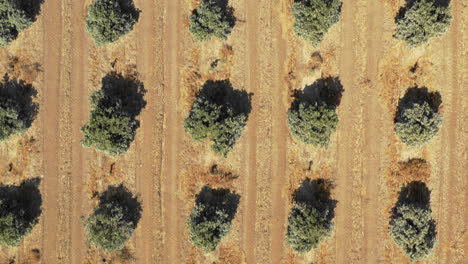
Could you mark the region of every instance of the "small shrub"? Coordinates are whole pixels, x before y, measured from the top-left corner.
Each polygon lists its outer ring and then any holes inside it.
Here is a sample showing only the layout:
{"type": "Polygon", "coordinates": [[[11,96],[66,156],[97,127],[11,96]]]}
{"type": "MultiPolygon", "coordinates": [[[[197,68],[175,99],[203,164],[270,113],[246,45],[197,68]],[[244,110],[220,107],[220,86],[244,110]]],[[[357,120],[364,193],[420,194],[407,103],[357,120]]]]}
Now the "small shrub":
{"type": "Polygon", "coordinates": [[[341,10],[341,0],[296,0],[293,4],[291,10],[295,19],[293,27],[296,34],[300,37],[311,43],[315,47],[322,41],[324,36],[329,31],[330,27],[339,21],[341,10]]]}
{"type": "Polygon", "coordinates": [[[136,130],[139,126],[139,122],[134,118],[139,114],[146,104],[143,98],[145,92],[141,83],[131,78],[127,78],[117,73],[111,73],[104,77],[102,83],[103,85],[101,90],[94,92],[91,96],[91,103],[92,109],[89,122],[81,129],[84,134],[84,138],[81,144],[86,147],[93,147],[100,151],[106,152],[111,155],[117,155],[125,153],[134,139],[136,130]]]}
{"type": "Polygon", "coordinates": [[[223,40],[226,40],[235,24],[235,19],[232,13],[232,8],[228,7],[227,4],[220,4],[220,1],[212,0],[202,0],[199,7],[193,11],[189,21],[190,25],[189,29],[193,36],[198,41],[205,41],[210,40],[213,36],[223,40]]]}
{"type": "Polygon", "coordinates": [[[318,246],[320,242],[324,240],[330,234],[333,229],[333,224],[332,220],[334,216],[334,209],[336,205],[336,201],[330,199],[330,192],[331,184],[327,181],[320,179],[312,181],[307,178],[295,192],[294,197],[294,203],[289,216],[286,238],[286,243],[292,247],[297,253],[305,253],[318,246]]]}
{"type": "Polygon", "coordinates": [[[436,225],[431,215],[431,211],[429,203],[429,191],[423,183],[419,182],[412,182],[402,190],[399,201],[393,210],[392,217],[390,223],[390,235],[398,246],[402,248],[412,261],[420,259],[430,254],[435,244],[436,238],[436,225]]]}
{"type": "Polygon", "coordinates": [[[34,1],[14,0],[0,0],[0,46],[4,46],[9,45],[11,41],[15,40],[20,32],[32,25],[32,24],[36,19],[36,17],[39,12],[40,6],[43,1],[41,0],[34,1]]]}
{"type": "Polygon", "coordinates": [[[130,238],[133,232],[136,227],[141,216],[141,205],[133,195],[122,185],[116,187],[112,186],[105,192],[101,195],[99,205],[90,217],[84,221],[85,225],[85,229],[88,237],[88,242],[96,247],[104,250],[108,252],[112,252],[123,249],[126,241],[130,238]]]}
{"type": "Polygon", "coordinates": [[[139,11],[134,6],[132,0],[97,0],[92,4],[90,5],[86,19],[86,29],[96,42],[100,46],[111,43],[117,40],[122,36],[130,32],[133,28],[134,24],[138,21],[139,15],[139,11]]]}
{"type": "Polygon", "coordinates": [[[42,201],[40,192],[38,188],[39,180],[37,179],[33,179],[22,183],[20,186],[0,186],[0,245],[6,245],[12,247],[17,247],[23,238],[30,233],[33,227],[37,224],[41,211],[41,207],[42,201]]]}
{"type": "Polygon", "coordinates": [[[395,38],[406,41],[410,47],[418,46],[428,42],[430,38],[441,36],[447,31],[451,21],[450,8],[449,6],[441,6],[436,4],[435,0],[415,0],[409,2],[408,6],[400,11],[400,13],[397,17],[395,38]]]}
{"type": "Polygon", "coordinates": [[[234,218],[239,200],[239,196],[225,189],[212,189],[206,185],[197,197],[196,205],[193,209],[191,214],[188,218],[189,238],[192,244],[197,247],[202,249],[206,252],[211,252],[215,250],[222,238],[230,232],[232,219],[234,218]]]}
{"type": "Polygon", "coordinates": [[[341,84],[338,78],[325,78],[317,81],[313,84],[304,88],[304,90],[296,92],[295,96],[296,98],[293,102],[288,112],[288,125],[293,136],[302,142],[316,146],[325,147],[329,144],[331,135],[336,129],[339,120],[337,115],[336,108],[339,103],[343,89],[341,84]]]}
{"type": "Polygon", "coordinates": [[[418,91],[418,88],[411,88],[400,102],[399,108],[395,120],[395,132],[400,138],[402,142],[410,146],[418,146],[428,141],[438,133],[442,121],[442,117],[440,113],[438,113],[438,107],[432,101],[429,94],[426,95],[424,91],[418,91]],[[410,93],[420,93],[413,95],[410,93]]]}
{"type": "Polygon", "coordinates": [[[245,91],[234,91],[229,81],[225,80],[223,81],[209,81],[205,83],[202,90],[197,96],[188,117],[185,119],[184,124],[185,131],[192,136],[195,141],[201,141],[209,137],[213,142],[212,149],[215,153],[226,156],[228,152],[232,150],[236,142],[241,136],[247,121],[248,115],[250,111],[250,97],[245,91]]]}
{"type": "Polygon", "coordinates": [[[37,113],[37,104],[32,102],[32,98],[36,96],[36,90],[22,81],[10,80],[6,76],[4,80],[0,85],[0,141],[6,140],[13,135],[19,135],[25,132],[29,128],[37,113]]]}

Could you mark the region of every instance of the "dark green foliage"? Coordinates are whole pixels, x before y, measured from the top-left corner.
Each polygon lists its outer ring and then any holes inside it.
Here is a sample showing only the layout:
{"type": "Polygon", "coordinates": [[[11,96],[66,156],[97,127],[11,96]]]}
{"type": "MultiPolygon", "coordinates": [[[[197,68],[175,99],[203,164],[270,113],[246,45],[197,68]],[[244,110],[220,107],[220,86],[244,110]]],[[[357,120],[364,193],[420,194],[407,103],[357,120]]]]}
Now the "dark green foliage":
{"type": "Polygon", "coordinates": [[[296,91],[295,98],[288,113],[288,125],[293,136],[304,143],[322,147],[326,147],[329,143],[331,134],[335,131],[338,123],[338,116],[336,112],[336,108],[339,104],[343,88],[338,78],[328,78],[324,79],[320,79],[310,86],[305,87],[303,91],[296,91]]]}
{"type": "Polygon", "coordinates": [[[327,33],[331,26],[339,21],[341,10],[341,0],[296,0],[291,7],[292,14],[295,19],[293,27],[296,34],[300,37],[311,43],[315,47],[322,41],[325,34],[327,33]]]}
{"type": "Polygon", "coordinates": [[[312,103],[303,100],[302,102],[298,102],[294,109],[290,109],[288,116],[288,122],[292,135],[304,143],[319,146],[326,146],[329,144],[331,135],[336,129],[338,121],[338,117],[335,109],[319,103],[318,102],[312,103]]]}
{"type": "Polygon", "coordinates": [[[294,204],[288,219],[288,225],[286,237],[286,243],[290,245],[296,252],[303,253],[307,252],[316,247],[330,234],[333,228],[334,209],[336,206],[336,201],[330,199],[330,190],[331,186],[330,182],[322,179],[314,180],[306,179],[296,191],[294,195],[294,204]]]}
{"type": "Polygon", "coordinates": [[[140,11],[135,8],[132,0],[97,0],[92,4],[90,5],[86,19],[86,29],[94,39],[99,46],[111,43],[115,41],[132,30],[134,25],[138,20],[140,11]]]}
{"type": "Polygon", "coordinates": [[[213,36],[223,40],[227,39],[235,24],[235,19],[232,8],[227,6],[227,1],[221,0],[202,0],[199,7],[194,10],[190,18],[190,27],[189,29],[193,36],[198,41],[205,41],[210,40],[213,36]]]}
{"type": "Polygon", "coordinates": [[[214,251],[220,242],[222,238],[230,232],[232,219],[233,219],[236,213],[239,200],[239,196],[226,189],[212,189],[208,186],[205,186],[197,196],[195,207],[193,208],[192,213],[188,218],[189,238],[192,244],[206,252],[214,251]]]}
{"type": "Polygon", "coordinates": [[[20,32],[27,28],[35,21],[38,14],[40,10],[40,6],[44,0],[0,0],[0,46],[4,46],[9,45],[11,41],[15,40],[20,32]]]}
{"type": "Polygon", "coordinates": [[[88,238],[89,243],[96,247],[104,250],[108,252],[112,252],[123,249],[125,243],[131,236],[136,227],[141,216],[141,206],[137,199],[122,185],[118,186],[110,186],[100,197],[100,203],[91,216],[85,220],[85,228],[88,238]]]}
{"type": "Polygon", "coordinates": [[[436,241],[436,224],[431,215],[430,200],[430,192],[424,183],[420,182],[413,182],[402,188],[399,200],[394,208],[390,223],[390,234],[396,244],[402,248],[412,261],[420,259],[431,253],[436,241]]]}
{"type": "Polygon", "coordinates": [[[451,21],[450,8],[448,5],[443,4],[438,4],[436,0],[412,0],[414,1],[409,1],[406,7],[401,9],[399,14],[396,19],[396,24],[397,22],[395,37],[398,39],[406,41],[410,47],[418,46],[428,42],[431,38],[441,36],[447,31],[451,21]]]}
{"type": "Polygon", "coordinates": [[[428,141],[437,134],[442,121],[442,117],[438,110],[440,103],[440,93],[429,93],[426,88],[419,88],[415,87],[409,89],[399,103],[397,114],[395,120],[395,132],[400,138],[402,142],[410,146],[418,146],[428,141]]]}
{"type": "Polygon", "coordinates": [[[82,142],[83,146],[88,147],[93,147],[100,151],[106,152],[111,155],[117,155],[125,153],[134,139],[136,130],[139,126],[139,122],[135,119],[139,114],[146,104],[143,98],[145,91],[142,83],[134,79],[125,77],[119,74],[113,72],[105,76],[102,81],[102,89],[93,93],[91,97],[91,103],[92,109],[89,122],[81,129],[85,136],[82,142]]]}
{"type": "Polygon", "coordinates": [[[32,102],[32,98],[36,96],[36,90],[31,86],[26,84],[22,81],[14,80],[9,80],[6,75],[4,81],[0,85],[0,141],[6,140],[13,135],[19,135],[25,132],[29,128],[37,113],[37,104],[32,102]]]}
{"type": "Polygon", "coordinates": [[[12,247],[18,246],[22,239],[31,232],[32,228],[37,224],[41,211],[42,198],[38,186],[41,181],[37,178],[23,182],[18,186],[0,186],[0,245],[6,245],[12,247]]]}
{"type": "Polygon", "coordinates": [[[232,149],[244,130],[251,108],[250,97],[245,91],[240,91],[234,90],[228,80],[222,81],[207,81],[200,92],[197,96],[188,117],[184,121],[185,131],[192,136],[195,141],[201,141],[207,138],[213,141],[212,149],[216,153],[226,156],[232,149]]]}

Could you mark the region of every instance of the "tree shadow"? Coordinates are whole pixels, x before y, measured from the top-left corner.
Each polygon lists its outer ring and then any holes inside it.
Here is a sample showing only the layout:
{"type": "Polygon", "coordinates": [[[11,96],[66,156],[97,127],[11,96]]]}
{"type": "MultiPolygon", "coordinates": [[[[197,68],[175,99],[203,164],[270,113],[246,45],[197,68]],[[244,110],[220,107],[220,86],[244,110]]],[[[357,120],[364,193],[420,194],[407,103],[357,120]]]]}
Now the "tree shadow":
{"type": "Polygon", "coordinates": [[[205,185],[200,192],[196,197],[196,205],[200,204],[205,205],[208,210],[205,210],[204,214],[209,218],[213,215],[219,210],[228,213],[228,221],[232,221],[237,211],[238,206],[240,201],[240,197],[237,193],[232,192],[228,189],[218,188],[220,189],[214,189],[207,185],[205,185]]]}
{"type": "Polygon", "coordinates": [[[41,10],[41,6],[44,2],[44,0],[19,0],[17,1],[19,5],[26,13],[29,18],[33,20],[31,21],[35,21],[37,20],[37,16],[39,15],[41,10]]]}
{"type": "MultiPolygon", "coordinates": [[[[406,0],[405,3],[405,5],[401,7],[400,8],[395,18],[395,23],[397,22],[404,17],[406,13],[418,0],[406,0]]],[[[449,6],[451,0],[432,0],[435,6],[437,7],[441,7],[445,8],[449,6]]]]}
{"type": "Polygon", "coordinates": [[[244,114],[247,118],[251,111],[251,98],[253,95],[253,93],[248,93],[243,90],[237,90],[233,88],[231,82],[227,79],[225,80],[219,80],[215,81],[211,80],[206,81],[201,90],[197,96],[202,96],[212,102],[218,105],[227,106],[232,106],[235,116],[239,115],[244,114]]]}
{"type": "Polygon", "coordinates": [[[144,98],[146,91],[142,82],[132,77],[125,77],[121,74],[116,72],[109,72],[102,80],[102,88],[101,90],[104,96],[97,102],[97,107],[110,108],[120,113],[135,119],[146,106],[146,102],[144,98]]]}
{"type": "Polygon", "coordinates": [[[117,0],[119,3],[124,13],[129,14],[133,17],[134,17],[136,22],[139,20],[139,15],[140,17],[141,10],[137,9],[134,4],[133,0],[117,0]]]}
{"type": "Polygon", "coordinates": [[[397,113],[395,119],[396,120],[403,112],[405,109],[412,108],[414,104],[422,104],[426,101],[433,110],[436,114],[437,113],[442,102],[441,96],[439,92],[429,92],[427,87],[420,87],[414,86],[414,87],[408,88],[405,94],[399,101],[397,109],[397,113]]]}
{"type": "Polygon", "coordinates": [[[338,77],[326,77],[328,78],[323,78],[316,81],[312,84],[307,86],[302,90],[295,90],[293,96],[295,99],[294,105],[297,105],[301,102],[308,102],[312,104],[317,103],[323,103],[330,107],[338,107],[341,101],[342,95],[344,90],[340,80],[338,77]]]}
{"type": "Polygon", "coordinates": [[[24,231],[38,223],[38,219],[42,212],[42,198],[39,187],[41,181],[40,178],[33,178],[23,181],[19,186],[13,185],[0,185],[0,215],[11,213],[15,215],[17,219],[21,219],[20,223],[24,223],[25,227],[18,229],[24,231]]]}
{"type": "Polygon", "coordinates": [[[125,222],[132,222],[135,229],[141,217],[142,208],[141,204],[135,196],[122,184],[116,186],[109,186],[107,190],[100,195],[99,200],[99,205],[96,209],[95,213],[100,213],[107,214],[109,208],[112,208],[116,205],[122,208],[125,222]],[[114,205],[112,206],[105,206],[107,205],[114,205]]]}
{"type": "Polygon", "coordinates": [[[329,180],[321,178],[314,180],[309,179],[311,178],[306,178],[301,184],[301,185],[293,194],[293,199],[295,203],[304,203],[315,208],[321,212],[329,211],[329,213],[327,216],[327,221],[331,221],[334,217],[334,211],[336,207],[337,201],[332,199],[331,198],[331,191],[334,187],[333,183],[329,180]]]}
{"type": "Polygon", "coordinates": [[[427,187],[426,184],[420,181],[414,181],[409,183],[401,189],[398,200],[397,205],[394,207],[396,208],[402,205],[417,205],[423,208],[430,208],[430,191],[427,187]]]}
{"type": "Polygon", "coordinates": [[[18,119],[22,120],[25,124],[26,128],[29,128],[36,117],[38,113],[38,104],[32,101],[37,95],[37,91],[31,84],[26,84],[23,80],[9,79],[9,77],[6,73],[2,84],[0,84],[0,104],[12,105],[10,103],[17,104],[19,110],[19,114],[18,119]]]}

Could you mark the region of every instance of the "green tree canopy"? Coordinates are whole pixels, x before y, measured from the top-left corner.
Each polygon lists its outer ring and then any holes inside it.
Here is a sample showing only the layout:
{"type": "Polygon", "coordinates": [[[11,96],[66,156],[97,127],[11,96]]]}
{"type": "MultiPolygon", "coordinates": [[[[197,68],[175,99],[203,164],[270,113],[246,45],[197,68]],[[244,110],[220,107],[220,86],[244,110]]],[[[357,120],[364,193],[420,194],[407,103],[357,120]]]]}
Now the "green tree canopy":
{"type": "Polygon", "coordinates": [[[239,196],[226,189],[213,189],[206,185],[197,196],[195,207],[193,209],[191,214],[188,218],[189,238],[192,244],[197,247],[202,249],[206,252],[214,251],[220,242],[222,238],[230,232],[232,219],[233,219],[236,213],[239,200],[239,196]]]}
{"type": "Polygon", "coordinates": [[[294,196],[294,203],[289,216],[286,238],[286,243],[292,247],[297,253],[305,253],[318,246],[320,242],[330,235],[333,228],[334,209],[337,203],[330,198],[330,193],[331,183],[323,179],[312,180],[307,179],[302,182],[301,187],[296,190],[294,196]]]}
{"type": "Polygon", "coordinates": [[[37,178],[23,182],[19,186],[7,185],[0,185],[0,245],[6,245],[12,247],[18,246],[23,238],[30,233],[33,227],[37,224],[41,211],[42,198],[38,187],[40,180],[37,178]]]}
{"type": "Polygon", "coordinates": [[[337,115],[336,108],[340,100],[343,88],[338,78],[325,78],[317,81],[312,85],[305,87],[303,91],[296,91],[295,98],[288,112],[288,125],[293,136],[297,139],[307,144],[311,144],[316,146],[325,147],[329,144],[331,135],[336,129],[339,120],[337,115]]]}
{"type": "Polygon", "coordinates": [[[295,19],[293,27],[296,34],[313,45],[315,47],[323,40],[324,36],[328,31],[332,25],[336,24],[339,20],[341,12],[341,0],[297,0],[292,4],[291,11],[295,19]]]}
{"type": "Polygon", "coordinates": [[[133,28],[134,24],[138,21],[140,11],[135,8],[132,0],[97,0],[89,6],[88,13],[86,20],[86,29],[96,42],[100,46],[114,42],[124,35],[130,32],[133,28]]]}
{"type": "Polygon", "coordinates": [[[438,133],[442,121],[442,117],[438,110],[440,98],[440,94],[436,93],[428,93],[426,88],[416,88],[410,88],[405,95],[400,101],[395,121],[395,132],[400,138],[402,142],[410,146],[418,146],[428,141],[438,133]]]}
{"type": "Polygon", "coordinates": [[[398,246],[400,246],[412,261],[420,259],[431,253],[436,241],[436,225],[431,215],[431,210],[429,201],[430,197],[430,193],[424,183],[420,182],[412,182],[403,188],[400,194],[400,198],[397,204],[394,208],[390,223],[390,235],[398,246]]]}
{"type": "Polygon", "coordinates": [[[194,10],[189,20],[190,26],[189,30],[197,41],[206,41],[214,37],[224,40],[229,36],[235,24],[235,19],[232,8],[227,6],[227,1],[209,0],[202,0],[198,8],[194,10]]]}
{"type": "Polygon", "coordinates": [[[122,185],[118,186],[111,186],[101,195],[99,204],[90,217],[84,221],[88,240],[91,245],[104,250],[108,252],[112,252],[123,249],[126,241],[130,238],[138,223],[141,216],[141,206],[137,199],[122,185]]]}
{"type": "Polygon", "coordinates": [[[139,126],[139,122],[135,119],[139,114],[146,104],[143,98],[145,91],[142,83],[132,78],[123,76],[113,72],[104,77],[102,81],[102,89],[91,94],[91,103],[92,109],[89,122],[81,129],[84,134],[84,138],[81,144],[86,147],[93,147],[100,151],[106,152],[111,155],[117,155],[125,153],[134,139],[136,130],[139,126]]]}
{"type": "Polygon", "coordinates": [[[404,8],[402,8],[396,19],[396,29],[395,38],[406,41],[410,47],[418,46],[428,42],[431,38],[441,36],[447,31],[451,21],[450,6],[441,5],[435,2],[437,0],[415,0],[411,1],[408,1],[408,5],[404,8]]]}
{"type": "Polygon", "coordinates": [[[0,0],[0,46],[5,46],[9,45],[12,41],[16,39],[19,33],[30,26],[36,19],[36,17],[40,11],[40,5],[42,4],[43,0],[30,1],[26,0],[0,0]]]}
{"type": "Polygon", "coordinates": [[[36,90],[30,85],[26,84],[21,80],[9,80],[6,75],[4,81],[0,83],[0,141],[6,140],[13,135],[19,135],[25,132],[30,126],[37,114],[38,105],[31,100],[36,96],[36,90]]]}
{"type": "Polygon", "coordinates": [[[197,96],[190,112],[184,123],[185,131],[192,136],[195,141],[201,141],[207,138],[213,141],[212,150],[216,153],[226,156],[228,152],[232,150],[236,142],[241,136],[247,121],[248,115],[251,109],[250,96],[244,91],[234,90],[228,79],[221,81],[207,81],[200,92],[197,96]]]}

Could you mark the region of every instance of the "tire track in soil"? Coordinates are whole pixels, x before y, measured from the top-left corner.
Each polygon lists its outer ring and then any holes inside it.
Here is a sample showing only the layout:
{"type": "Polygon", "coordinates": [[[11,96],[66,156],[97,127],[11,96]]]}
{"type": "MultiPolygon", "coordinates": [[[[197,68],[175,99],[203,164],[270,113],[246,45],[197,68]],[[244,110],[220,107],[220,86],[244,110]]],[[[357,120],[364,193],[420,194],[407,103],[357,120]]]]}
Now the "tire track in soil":
{"type": "Polygon", "coordinates": [[[359,263],[362,249],[361,240],[362,233],[361,202],[362,168],[363,163],[361,153],[362,148],[363,124],[362,116],[363,112],[362,83],[361,75],[363,63],[359,57],[359,45],[362,45],[362,34],[358,20],[363,18],[362,9],[362,1],[348,1],[343,3],[341,18],[341,42],[339,75],[345,90],[340,105],[340,109],[347,109],[339,111],[340,120],[337,130],[337,167],[336,198],[338,202],[336,210],[336,243],[335,247],[336,263],[359,263]]]}
{"type": "MultiPolygon", "coordinates": [[[[466,100],[463,101],[462,91],[462,86],[467,84],[466,79],[466,61],[460,61],[460,58],[466,58],[466,49],[462,48],[466,40],[465,30],[466,26],[466,16],[463,15],[462,4],[457,1],[452,1],[452,14],[453,18],[447,42],[444,45],[445,65],[448,69],[444,75],[447,92],[444,93],[446,98],[446,110],[443,114],[444,116],[443,129],[441,141],[441,159],[437,159],[438,163],[436,166],[440,168],[439,173],[440,187],[439,194],[442,198],[439,208],[443,216],[438,224],[441,225],[439,238],[441,244],[439,247],[438,261],[441,263],[462,263],[466,258],[466,247],[467,239],[463,237],[463,233],[466,233],[466,229],[468,221],[468,216],[463,214],[466,206],[467,189],[467,184],[466,175],[464,178],[462,171],[466,166],[466,141],[464,135],[466,128],[463,126],[466,115],[466,100]]],[[[441,101],[445,101],[443,97],[441,101]]]]}
{"type": "Polygon", "coordinates": [[[366,86],[367,89],[363,89],[362,97],[365,97],[363,133],[364,134],[363,147],[363,183],[365,183],[363,193],[363,224],[364,228],[363,237],[363,251],[362,253],[363,263],[378,263],[378,259],[381,255],[383,246],[382,242],[379,238],[383,236],[380,225],[384,224],[380,214],[382,206],[379,202],[380,186],[381,186],[385,168],[382,162],[387,144],[386,139],[389,138],[392,128],[385,127],[384,114],[376,114],[379,113],[386,113],[386,109],[381,106],[378,100],[379,96],[378,89],[375,88],[379,81],[379,76],[378,71],[379,61],[384,53],[383,48],[382,41],[384,9],[381,2],[373,0],[367,0],[366,33],[367,38],[366,59],[366,78],[370,81],[370,86],[366,86]]]}
{"type": "Polygon", "coordinates": [[[180,0],[165,0],[164,25],[164,43],[163,47],[164,57],[164,89],[163,93],[164,107],[164,122],[161,182],[161,197],[163,212],[163,226],[164,230],[163,239],[163,251],[165,255],[163,263],[179,263],[181,252],[179,242],[179,237],[182,236],[179,226],[179,204],[177,195],[179,175],[178,176],[177,155],[180,143],[180,129],[181,121],[178,115],[179,79],[179,59],[179,38],[178,33],[185,29],[180,24],[181,18],[179,14],[180,8],[180,0]]]}
{"type": "MultiPolygon", "coordinates": [[[[287,140],[288,136],[287,119],[287,106],[285,102],[287,95],[287,86],[284,82],[285,70],[284,64],[287,60],[287,44],[283,36],[280,20],[276,20],[273,24],[273,51],[272,58],[274,58],[274,75],[276,78],[274,81],[275,89],[272,104],[272,118],[272,161],[271,166],[272,178],[271,183],[272,187],[271,198],[272,202],[271,211],[272,216],[271,233],[271,263],[282,263],[284,246],[283,242],[286,230],[285,226],[287,221],[286,203],[288,199],[284,196],[288,180],[287,177],[287,140]]],[[[279,15],[279,10],[274,10],[272,16],[272,20],[279,15]]],[[[282,3],[278,1],[278,7],[282,3]]]]}
{"type": "Polygon", "coordinates": [[[248,140],[244,152],[245,162],[243,166],[244,170],[243,177],[245,178],[244,183],[244,191],[245,195],[242,226],[243,226],[242,242],[246,263],[255,263],[256,234],[255,230],[256,216],[256,208],[257,170],[256,166],[257,156],[257,150],[256,145],[257,139],[256,128],[258,117],[258,102],[256,93],[258,85],[257,58],[257,27],[258,11],[257,7],[258,1],[245,0],[246,20],[246,44],[247,54],[246,81],[249,92],[254,94],[252,97],[252,111],[250,114],[247,129],[247,136],[248,140]]]}
{"type": "Polygon", "coordinates": [[[140,118],[141,126],[139,133],[142,138],[137,144],[137,157],[141,158],[136,173],[136,177],[138,192],[141,196],[143,210],[136,244],[137,256],[137,260],[142,263],[155,263],[162,257],[161,231],[160,190],[159,184],[161,167],[161,155],[160,151],[162,142],[160,137],[162,129],[162,114],[163,109],[162,100],[162,85],[158,82],[158,78],[162,78],[164,72],[162,64],[162,39],[160,38],[162,30],[162,15],[158,14],[157,10],[162,10],[160,2],[150,1],[140,1],[140,7],[144,13],[141,17],[139,32],[138,52],[137,63],[146,91],[145,99],[147,104],[140,118]]]}
{"type": "Polygon", "coordinates": [[[81,127],[84,124],[87,110],[87,89],[83,89],[85,86],[88,52],[88,47],[85,32],[84,21],[86,8],[84,4],[79,1],[71,0],[70,8],[67,11],[72,15],[71,26],[72,30],[71,35],[71,96],[71,109],[70,118],[72,127],[71,166],[71,188],[72,192],[71,197],[71,227],[71,248],[70,246],[71,263],[82,264],[83,260],[85,245],[85,239],[83,235],[83,228],[80,219],[82,215],[82,201],[85,197],[83,190],[85,173],[87,165],[86,158],[80,142],[82,136],[81,127]]]}
{"type": "Polygon", "coordinates": [[[57,256],[57,249],[58,221],[58,209],[59,203],[58,199],[59,175],[59,165],[58,161],[59,147],[58,137],[59,131],[59,98],[61,67],[62,23],[62,8],[61,1],[57,0],[47,0],[43,5],[43,21],[44,33],[43,40],[44,44],[43,59],[44,74],[43,93],[43,102],[48,102],[42,105],[41,115],[43,116],[43,147],[44,162],[43,201],[43,263],[58,263],[57,256]]]}
{"type": "MultiPolygon", "coordinates": [[[[80,225],[78,216],[75,213],[79,215],[81,198],[76,199],[76,194],[79,198],[81,191],[79,181],[82,177],[81,173],[82,164],[75,164],[73,158],[80,159],[81,146],[75,147],[76,134],[74,130],[76,123],[73,106],[74,100],[73,85],[78,82],[78,78],[83,75],[83,70],[79,68],[82,64],[78,52],[84,49],[78,46],[78,51],[73,50],[80,41],[75,34],[79,34],[80,29],[78,28],[79,22],[75,21],[71,11],[74,7],[72,2],[62,1],[62,6],[61,10],[62,16],[61,45],[60,72],[60,81],[57,100],[59,101],[58,114],[58,143],[58,156],[56,162],[58,165],[58,186],[55,190],[58,194],[57,220],[56,257],[59,262],[71,263],[75,262],[74,255],[78,255],[77,261],[80,261],[79,256],[82,251],[82,240],[80,236],[80,225]],[[74,164],[79,168],[74,169],[74,164]],[[74,174],[75,171],[78,175],[74,174]]],[[[78,85],[79,89],[84,86],[78,85]]],[[[76,110],[78,114],[81,110],[76,110]]],[[[79,102],[78,109],[81,105],[79,102]]]]}
{"type": "Polygon", "coordinates": [[[271,238],[272,220],[275,216],[272,211],[272,182],[274,179],[272,168],[273,147],[272,128],[273,118],[272,114],[274,110],[272,89],[275,85],[273,72],[275,69],[274,65],[275,51],[273,24],[273,5],[271,0],[258,1],[257,10],[266,10],[258,14],[258,21],[254,30],[257,32],[257,41],[255,53],[258,58],[254,65],[250,64],[250,67],[256,67],[257,79],[257,109],[258,113],[255,128],[257,141],[256,142],[256,191],[256,195],[255,252],[255,263],[272,263],[271,242],[271,238]]]}

